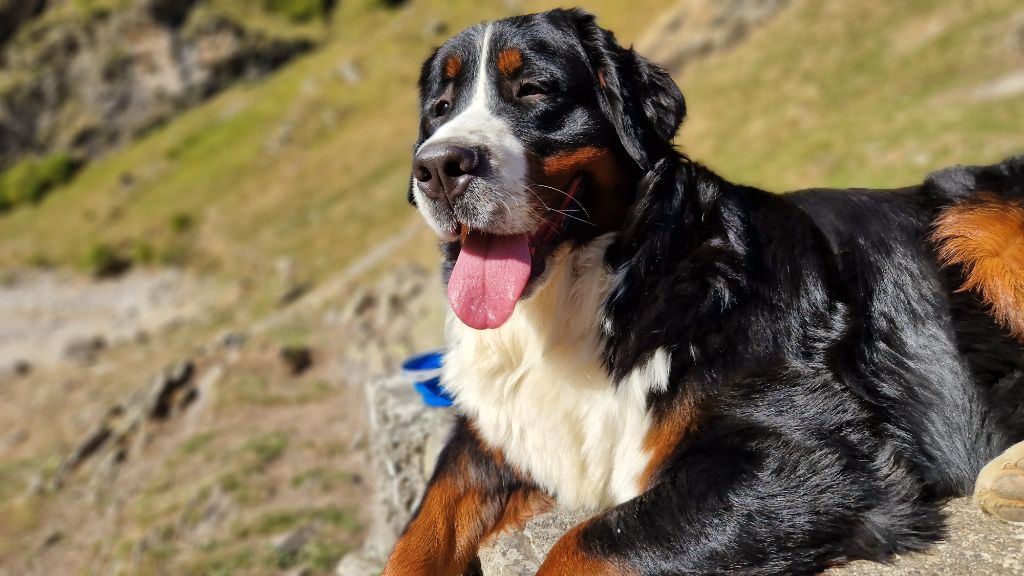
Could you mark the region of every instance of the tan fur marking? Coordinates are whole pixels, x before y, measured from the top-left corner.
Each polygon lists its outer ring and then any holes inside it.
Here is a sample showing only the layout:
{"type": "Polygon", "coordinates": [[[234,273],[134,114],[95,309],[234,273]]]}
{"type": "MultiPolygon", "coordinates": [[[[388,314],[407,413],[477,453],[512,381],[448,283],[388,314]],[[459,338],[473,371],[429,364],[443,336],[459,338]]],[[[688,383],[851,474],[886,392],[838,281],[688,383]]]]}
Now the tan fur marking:
{"type": "MultiPolygon", "coordinates": [[[[418,513],[395,545],[384,571],[384,576],[458,576],[464,573],[477,552],[481,542],[500,532],[522,526],[530,518],[551,508],[554,501],[538,491],[523,489],[514,491],[505,496],[484,493],[464,479],[472,476],[465,460],[460,460],[442,470],[428,487],[418,513]]],[[[483,449],[499,466],[505,466],[504,455],[480,442],[483,449]]],[[[480,440],[475,425],[470,424],[470,430],[480,440]]]]}
{"type": "Polygon", "coordinates": [[[937,247],[939,260],[944,265],[960,265],[966,277],[960,291],[973,290],[978,292],[989,306],[991,315],[1020,340],[1024,342],[1024,204],[1005,201],[991,194],[982,193],[977,201],[962,204],[944,210],[936,220],[931,238],[937,247]]]}
{"type": "Polygon", "coordinates": [[[458,541],[458,534],[463,533],[476,521],[469,510],[478,505],[479,495],[461,493],[454,481],[448,478],[440,478],[429,487],[418,514],[398,541],[384,569],[384,576],[424,575],[457,576],[462,573],[471,559],[467,554],[467,543],[458,541]]]}
{"type": "Polygon", "coordinates": [[[505,506],[502,516],[494,527],[481,538],[481,543],[498,534],[522,528],[531,518],[544,513],[552,509],[555,501],[550,497],[540,492],[532,491],[520,491],[512,494],[505,506]]]}
{"type": "Polygon", "coordinates": [[[512,75],[521,68],[523,63],[522,54],[519,49],[509,48],[499,52],[497,60],[497,66],[499,71],[502,75],[507,77],[512,75]]]}
{"type": "Polygon", "coordinates": [[[651,488],[658,479],[664,465],[684,437],[695,432],[698,424],[698,414],[693,401],[689,398],[680,398],[668,413],[664,414],[654,422],[648,432],[644,445],[645,451],[650,454],[650,459],[640,481],[641,489],[646,491],[651,488]]]}
{"type": "Polygon", "coordinates": [[[576,173],[592,167],[598,160],[605,161],[610,159],[610,150],[591,146],[585,146],[580,148],[550,156],[542,160],[542,168],[544,175],[548,177],[565,176],[571,177],[576,173]]]}
{"type": "Polygon", "coordinates": [[[547,496],[535,491],[514,491],[506,501],[494,500],[478,491],[460,489],[456,479],[445,477],[437,480],[429,487],[419,512],[395,546],[384,571],[384,576],[410,576],[414,575],[459,576],[465,571],[478,550],[480,543],[499,533],[518,528],[531,518],[550,509],[554,502],[547,496]]]}
{"type": "MultiPolygon", "coordinates": [[[[590,176],[588,185],[593,199],[588,208],[590,221],[602,230],[615,229],[624,217],[625,211],[623,190],[627,188],[626,175],[611,149],[589,146],[585,146],[580,148],[556,154],[543,158],[531,158],[533,181],[561,190],[565,190],[575,175],[586,172],[590,176]]],[[[547,204],[558,206],[565,197],[556,193],[548,194],[548,188],[534,189],[537,194],[545,195],[547,204]]]]}
{"type": "Polygon", "coordinates": [[[561,537],[552,549],[538,572],[536,576],[633,576],[638,573],[630,567],[618,564],[602,558],[595,557],[583,551],[580,542],[580,534],[590,521],[587,521],[575,527],[561,537]]]}
{"type": "Polygon", "coordinates": [[[444,69],[444,78],[447,80],[452,80],[462,71],[462,60],[457,56],[452,55],[447,58],[444,69]]]}

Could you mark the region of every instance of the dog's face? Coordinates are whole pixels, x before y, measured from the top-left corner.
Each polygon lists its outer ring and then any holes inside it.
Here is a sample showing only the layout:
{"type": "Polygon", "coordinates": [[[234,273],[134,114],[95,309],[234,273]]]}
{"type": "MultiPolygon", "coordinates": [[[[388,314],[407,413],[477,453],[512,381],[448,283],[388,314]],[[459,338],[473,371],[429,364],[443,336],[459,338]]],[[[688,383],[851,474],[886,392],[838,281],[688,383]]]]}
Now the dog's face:
{"type": "Polygon", "coordinates": [[[592,16],[580,11],[559,10],[476,25],[452,38],[424,63],[420,80],[421,112],[420,133],[414,156],[410,198],[445,243],[454,262],[448,282],[449,299],[459,319],[479,329],[499,327],[511,313],[517,301],[542,278],[547,260],[561,242],[581,241],[618,228],[625,218],[638,178],[668,147],[685,113],[682,95],[666,73],[616,43],[612,34],[597,27],[592,16]]]}

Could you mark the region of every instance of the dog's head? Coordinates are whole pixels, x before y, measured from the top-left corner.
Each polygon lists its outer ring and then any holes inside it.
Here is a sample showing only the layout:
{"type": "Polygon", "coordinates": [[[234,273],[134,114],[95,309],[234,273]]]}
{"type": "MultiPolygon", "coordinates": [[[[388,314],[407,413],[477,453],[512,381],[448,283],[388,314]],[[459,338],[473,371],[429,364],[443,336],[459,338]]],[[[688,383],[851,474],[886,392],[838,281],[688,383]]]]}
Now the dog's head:
{"type": "Polygon", "coordinates": [[[477,329],[499,327],[511,314],[516,303],[541,279],[548,259],[560,243],[583,241],[621,226],[634,195],[635,184],[655,160],[671,151],[671,141],[686,112],[682,93],[666,73],[632,51],[620,47],[611,33],[597,26],[592,15],[577,10],[557,10],[476,25],[451,38],[423,64],[420,81],[421,127],[414,157],[410,199],[446,244],[453,266],[448,282],[449,299],[459,319],[477,329]]]}

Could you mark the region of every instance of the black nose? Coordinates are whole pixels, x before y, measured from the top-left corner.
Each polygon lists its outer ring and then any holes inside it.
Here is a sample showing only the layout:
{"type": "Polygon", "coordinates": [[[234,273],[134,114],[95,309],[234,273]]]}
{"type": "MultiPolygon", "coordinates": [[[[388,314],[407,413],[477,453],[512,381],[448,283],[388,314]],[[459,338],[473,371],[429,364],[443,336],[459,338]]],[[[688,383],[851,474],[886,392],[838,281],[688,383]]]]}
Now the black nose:
{"type": "Polygon", "coordinates": [[[415,155],[413,171],[419,187],[429,198],[436,199],[446,196],[449,200],[453,200],[465,191],[480,168],[480,154],[476,149],[450,145],[429,144],[420,149],[415,155]]]}

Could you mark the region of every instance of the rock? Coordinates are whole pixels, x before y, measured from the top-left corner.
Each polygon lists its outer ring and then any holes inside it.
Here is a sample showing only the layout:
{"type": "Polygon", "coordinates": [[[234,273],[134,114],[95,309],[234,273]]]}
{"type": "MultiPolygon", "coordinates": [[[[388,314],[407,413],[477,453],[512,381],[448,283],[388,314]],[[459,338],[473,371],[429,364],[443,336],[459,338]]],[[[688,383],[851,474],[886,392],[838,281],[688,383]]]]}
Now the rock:
{"type": "Polygon", "coordinates": [[[113,435],[113,429],[104,421],[97,429],[87,435],[74,451],[61,462],[50,483],[51,490],[58,490],[62,488],[67,478],[85,462],[94,456],[106,445],[113,435]]]}
{"type": "Polygon", "coordinates": [[[673,72],[678,72],[691,62],[731,48],[747,37],[752,31],[772,18],[789,5],[789,0],[685,0],[662,14],[637,43],[636,50],[673,72]]]}
{"type": "Polygon", "coordinates": [[[537,572],[548,552],[562,535],[568,530],[585,519],[587,515],[563,511],[556,511],[541,515],[529,521],[523,529],[498,536],[480,548],[479,556],[484,576],[532,576],[537,572]]]}
{"type": "Polygon", "coordinates": [[[247,341],[247,335],[241,332],[227,332],[218,339],[221,347],[229,350],[236,349],[240,349],[244,347],[247,341]]]}
{"type": "Polygon", "coordinates": [[[82,364],[91,364],[95,362],[101,353],[107,346],[107,340],[102,336],[96,335],[71,340],[64,346],[64,357],[69,360],[82,364]]]}
{"type": "Polygon", "coordinates": [[[66,8],[67,2],[46,2],[42,0],[0,0],[0,43],[4,51],[2,67],[6,77],[17,79],[0,86],[0,170],[29,154],[64,152],[88,160],[142,133],[185,108],[203,100],[242,79],[264,75],[313,47],[315,35],[294,29],[284,21],[271,26],[242,17],[227,17],[222,10],[195,10],[198,0],[142,0],[71,10],[69,16],[48,18],[46,26],[31,26],[30,19],[66,8]]]}
{"type": "Polygon", "coordinates": [[[38,16],[46,8],[47,0],[5,0],[0,2],[0,45],[6,42],[19,28],[23,24],[38,16]]]}
{"type": "Polygon", "coordinates": [[[195,399],[195,387],[187,387],[191,380],[194,372],[194,364],[190,361],[181,361],[173,364],[166,368],[155,378],[150,386],[145,403],[145,411],[149,418],[160,420],[165,419],[180,409],[185,407],[195,399]]]}
{"type": "Polygon", "coordinates": [[[135,185],[136,179],[134,173],[129,171],[125,171],[120,174],[118,180],[120,185],[123,190],[131,190],[135,185]]]}
{"type": "Polygon", "coordinates": [[[15,448],[23,444],[32,436],[28,429],[21,428],[14,431],[1,438],[0,439],[0,455],[4,452],[15,448]]]}
{"type": "Polygon", "coordinates": [[[353,553],[344,557],[335,570],[336,576],[379,576],[383,570],[383,563],[381,560],[368,557],[362,553],[353,553]]]}
{"type": "Polygon", "coordinates": [[[1024,55],[1024,13],[1019,13],[1015,20],[1015,25],[1008,39],[1011,50],[1019,55],[1024,55]]]}
{"type": "MultiPolygon", "coordinates": [[[[969,498],[961,498],[950,502],[946,509],[949,516],[950,533],[946,541],[935,545],[926,553],[898,555],[891,564],[886,565],[865,561],[860,561],[827,571],[828,576],[972,576],[976,574],[1007,575],[1024,573],[1024,526],[1011,526],[984,515],[972,506],[969,498]]],[[[479,554],[484,576],[533,576],[548,552],[565,531],[586,519],[585,515],[561,511],[555,511],[540,516],[527,523],[523,530],[501,535],[482,547],[479,554]]]]}
{"type": "Polygon", "coordinates": [[[311,348],[304,346],[284,346],[279,351],[279,356],[292,376],[300,375],[309,369],[313,364],[313,354],[311,348]]]}
{"type": "Polygon", "coordinates": [[[446,22],[438,19],[431,19],[424,27],[424,35],[429,36],[438,36],[446,34],[449,28],[446,22]]]}
{"type": "Polygon", "coordinates": [[[287,306],[297,301],[309,292],[312,288],[312,284],[305,282],[301,282],[296,284],[291,285],[283,291],[277,299],[278,306],[287,306]]]}
{"type": "Polygon", "coordinates": [[[363,79],[363,75],[353,60],[346,60],[337,69],[339,78],[347,84],[359,84],[363,79]]]}
{"type": "Polygon", "coordinates": [[[153,19],[168,26],[177,27],[184,23],[186,17],[197,0],[146,0],[144,4],[146,9],[153,19]]]}
{"type": "Polygon", "coordinates": [[[973,506],[969,498],[959,498],[950,502],[946,507],[949,528],[946,540],[935,545],[925,553],[898,555],[888,566],[866,561],[858,561],[843,567],[826,571],[827,576],[938,576],[1011,575],[1024,574],[1024,526],[1004,523],[984,514],[973,506]]]}
{"type": "Polygon", "coordinates": [[[424,474],[426,441],[432,435],[448,433],[454,421],[454,412],[449,409],[430,408],[424,405],[410,383],[400,378],[370,381],[365,385],[369,416],[369,447],[375,474],[376,488],[372,508],[372,520],[362,558],[371,561],[381,561],[390,551],[393,544],[407,523],[413,509],[418,504],[426,485],[426,478],[424,474]]]}
{"type": "Polygon", "coordinates": [[[279,565],[289,565],[295,562],[298,558],[303,548],[313,540],[316,534],[316,530],[313,525],[307,524],[300,527],[290,532],[277,536],[271,540],[277,560],[279,565]]]}
{"type": "Polygon", "coordinates": [[[424,478],[430,478],[433,474],[439,455],[447,443],[450,433],[447,428],[444,427],[428,431],[423,450],[423,474],[424,478]]]}
{"type": "Polygon", "coordinates": [[[50,490],[60,490],[72,474],[89,462],[93,462],[91,482],[95,495],[107,490],[117,475],[121,466],[127,459],[131,448],[145,445],[145,435],[140,433],[148,422],[166,420],[184,411],[199,397],[199,388],[193,383],[194,365],[191,361],[180,361],[167,366],[143,389],[134,393],[124,404],[115,404],[105,411],[97,424],[85,438],[61,463],[49,482],[50,490]]]}
{"type": "Polygon", "coordinates": [[[64,534],[58,530],[54,530],[49,533],[46,537],[43,542],[43,548],[50,548],[60,543],[64,538],[64,534]]]}
{"type": "Polygon", "coordinates": [[[12,371],[14,375],[19,376],[26,376],[31,373],[32,369],[32,365],[28,361],[21,359],[14,361],[12,367],[12,371]]]}
{"type": "Polygon", "coordinates": [[[18,378],[26,376],[30,374],[32,370],[32,365],[26,360],[22,359],[18,359],[6,366],[0,367],[0,381],[8,379],[18,378]]]}

